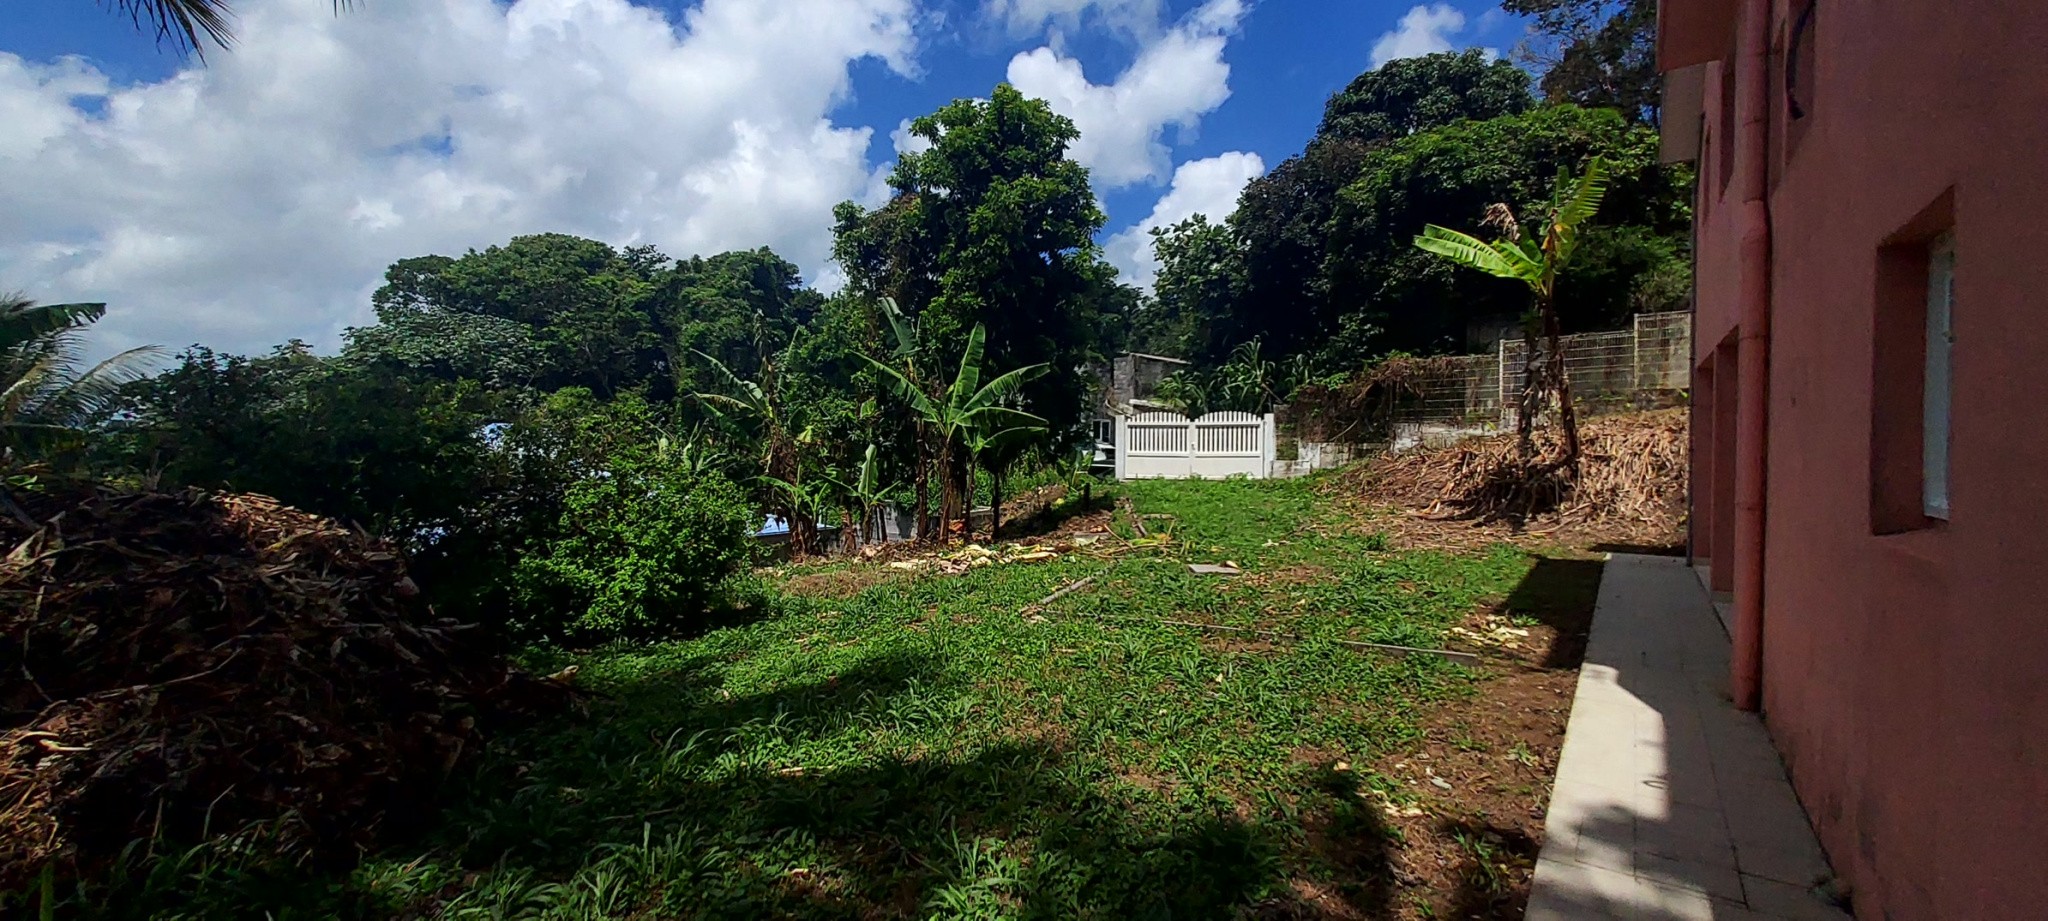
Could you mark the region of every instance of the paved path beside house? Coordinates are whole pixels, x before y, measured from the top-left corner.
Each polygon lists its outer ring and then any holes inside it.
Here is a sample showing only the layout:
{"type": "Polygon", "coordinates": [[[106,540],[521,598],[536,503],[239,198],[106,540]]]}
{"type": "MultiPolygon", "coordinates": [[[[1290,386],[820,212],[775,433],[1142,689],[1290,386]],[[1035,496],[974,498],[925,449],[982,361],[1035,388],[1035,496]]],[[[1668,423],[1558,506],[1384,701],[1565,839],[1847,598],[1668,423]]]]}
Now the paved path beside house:
{"type": "Polygon", "coordinates": [[[1735,710],[1726,698],[1730,643],[1700,582],[1680,559],[1614,554],[1606,566],[1546,823],[1546,840],[1539,858],[1526,917],[1532,921],[1592,919],[1748,921],[1752,919],[1847,919],[1847,915],[1809,891],[1829,869],[1760,720],[1735,710]]]}

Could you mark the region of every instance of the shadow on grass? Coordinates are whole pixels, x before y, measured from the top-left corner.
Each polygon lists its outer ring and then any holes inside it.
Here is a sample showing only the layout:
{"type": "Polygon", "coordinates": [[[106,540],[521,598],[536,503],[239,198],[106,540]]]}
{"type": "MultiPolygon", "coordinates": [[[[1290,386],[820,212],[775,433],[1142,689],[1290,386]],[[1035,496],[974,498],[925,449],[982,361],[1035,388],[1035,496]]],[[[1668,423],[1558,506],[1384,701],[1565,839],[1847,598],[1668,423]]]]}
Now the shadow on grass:
{"type": "Polygon", "coordinates": [[[669,865],[664,846],[689,854],[688,867],[641,874],[619,907],[651,917],[907,917],[933,914],[1046,918],[1332,917],[1383,914],[1389,899],[1385,828],[1350,774],[1319,778],[1300,798],[1309,815],[1252,815],[1207,802],[1143,802],[1106,788],[1106,768],[1050,738],[1021,737],[953,752],[889,741],[880,731],[842,766],[793,765],[751,755],[868,725],[910,725],[949,718],[944,701],[960,692],[923,658],[884,656],[816,681],[721,701],[700,669],[670,674],[628,694],[623,719],[532,740],[533,762],[505,761],[453,823],[471,831],[450,849],[467,869],[587,887],[607,853],[632,856],[619,862],[669,865]],[[1318,892],[1288,885],[1306,828],[1308,858],[1340,881],[1318,892]]]}
{"type": "Polygon", "coordinates": [[[698,659],[624,689],[583,723],[541,729],[501,751],[442,822],[438,839],[376,855],[347,880],[224,862],[210,870],[191,864],[99,894],[93,917],[289,918],[494,917],[593,918],[1326,918],[1389,917],[1398,891],[1389,862],[1390,835],[1356,773],[1318,766],[1256,806],[1120,786],[1100,755],[1070,749],[1060,729],[944,749],[928,742],[959,722],[948,702],[966,694],[926,657],[878,657],[819,678],[752,695],[724,697],[718,659],[698,659]],[[826,764],[791,764],[794,750],[826,764]]]}
{"type": "Polygon", "coordinates": [[[1557,631],[1556,638],[1540,665],[1544,668],[1576,668],[1583,659],[1604,566],[1602,560],[1553,557],[1539,557],[1530,571],[1511,592],[1501,606],[1509,613],[1532,617],[1557,631]]]}

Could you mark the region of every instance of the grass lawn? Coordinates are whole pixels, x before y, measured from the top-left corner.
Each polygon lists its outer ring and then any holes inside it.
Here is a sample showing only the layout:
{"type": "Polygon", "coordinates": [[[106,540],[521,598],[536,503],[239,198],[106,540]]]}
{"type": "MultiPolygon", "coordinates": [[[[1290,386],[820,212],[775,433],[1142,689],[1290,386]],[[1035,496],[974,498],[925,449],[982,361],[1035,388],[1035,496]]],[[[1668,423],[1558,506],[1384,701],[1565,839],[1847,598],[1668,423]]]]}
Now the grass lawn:
{"type": "Polygon", "coordinates": [[[164,879],[130,906],[173,895],[189,917],[276,916],[625,918],[898,917],[1146,918],[1514,916],[1556,746],[1538,735],[1496,732],[1483,706],[1492,681],[1569,678],[1573,660],[1462,668],[1432,656],[1390,657],[1328,642],[1337,638],[1440,648],[1477,613],[1544,634],[1546,620],[1587,607],[1598,570],[1503,545],[1464,554],[1390,549],[1389,537],[1301,481],[1133,483],[1125,492],[1172,540],[1162,549],[987,566],[949,577],[844,561],[770,571],[772,615],[688,640],[612,649],[580,657],[579,684],[603,692],[588,720],[537,728],[503,746],[421,845],[373,857],[346,877],[268,876],[220,864],[200,881],[164,879]],[[1277,629],[1307,637],[1298,642],[1150,623],[1152,617],[1277,629]],[[1098,580],[1028,616],[1025,609],[1057,588],[1092,574],[1098,580]],[[1242,576],[1192,575],[1189,561],[1240,564],[1242,576]]]}

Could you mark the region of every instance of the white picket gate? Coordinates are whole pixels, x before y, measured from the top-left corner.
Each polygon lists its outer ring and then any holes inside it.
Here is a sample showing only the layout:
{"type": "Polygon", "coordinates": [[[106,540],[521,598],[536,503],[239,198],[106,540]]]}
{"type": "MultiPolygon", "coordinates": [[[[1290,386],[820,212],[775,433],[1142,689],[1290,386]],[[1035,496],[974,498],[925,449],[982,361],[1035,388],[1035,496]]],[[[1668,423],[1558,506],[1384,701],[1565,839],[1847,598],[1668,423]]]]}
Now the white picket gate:
{"type": "Polygon", "coordinates": [[[1272,468],[1275,442],[1275,416],[1236,412],[1214,412],[1193,420],[1176,413],[1150,412],[1116,417],[1116,474],[1118,479],[1189,478],[1220,479],[1235,476],[1266,478],[1272,468]]]}

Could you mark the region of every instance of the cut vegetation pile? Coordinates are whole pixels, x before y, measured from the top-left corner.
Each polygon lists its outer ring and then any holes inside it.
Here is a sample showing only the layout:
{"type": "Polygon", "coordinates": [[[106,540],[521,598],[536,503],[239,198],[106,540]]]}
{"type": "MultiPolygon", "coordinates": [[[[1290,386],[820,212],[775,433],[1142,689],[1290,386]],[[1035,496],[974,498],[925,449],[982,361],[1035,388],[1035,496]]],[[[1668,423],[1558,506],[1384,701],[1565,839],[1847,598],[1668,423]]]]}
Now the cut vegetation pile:
{"type": "Polygon", "coordinates": [[[1451,446],[1391,456],[1347,470],[1335,480],[1340,491],[1416,511],[1424,518],[1461,520],[1554,530],[1597,532],[1604,540],[1662,546],[1682,541],[1687,483],[1687,410],[1673,409],[1598,417],[1582,424],[1582,469],[1576,484],[1556,464],[1561,447],[1539,440],[1539,455],[1534,470],[1520,462],[1513,434],[1470,439],[1451,446]]]}
{"type": "Polygon", "coordinates": [[[101,865],[137,838],[176,843],[260,824],[266,841],[293,860],[345,857],[424,815],[439,780],[481,748],[481,733],[506,716],[555,709],[570,702],[566,688],[515,671],[467,628],[432,617],[394,549],[265,497],[192,493],[98,493],[32,502],[25,516],[0,516],[7,557],[0,564],[0,890],[13,890],[54,862],[63,870],[101,865]]]}

